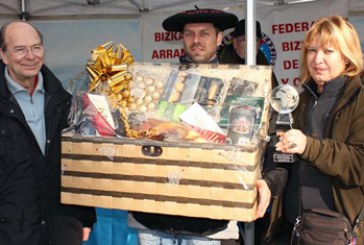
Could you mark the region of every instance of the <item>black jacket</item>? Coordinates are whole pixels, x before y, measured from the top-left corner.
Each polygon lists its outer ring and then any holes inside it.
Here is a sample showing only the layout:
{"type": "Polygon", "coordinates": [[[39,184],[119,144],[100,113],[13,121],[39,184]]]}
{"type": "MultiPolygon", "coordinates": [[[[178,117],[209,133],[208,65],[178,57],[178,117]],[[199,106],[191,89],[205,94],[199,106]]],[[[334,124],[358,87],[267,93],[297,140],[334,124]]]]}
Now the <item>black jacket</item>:
{"type": "MultiPolygon", "coordinates": [[[[230,44],[218,50],[218,54],[219,62],[223,64],[240,64],[245,65],[246,63],[245,59],[240,58],[238,54],[235,52],[233,44],[230,44]]],[[[266,57],[262,51],[258,49],[256,60],[256,64],[259,65],[270,65],[266,57]]]]}
{"type": "Polygon", "coordinates": [[[5,245],[9,244],[16,245],[40,245],[53,243],[54,237],[54,217],[61,214],[70,216],[80,219],[84,226],[91,227],[96,219],[95,210],[91,208],[64,206],[60,204],[60,180],[61,172],[60,168],[61,146],[61,131],[67,126],[67,119],[72,98],[63,88],[59,80],[54,76],[50,70],[43,66],[41,70],[44,82],[45,94],[46,147],[44,156],[33,134],[27,123],[20,107],[9,90],[4,75],[5,65],[0,60],[0,244],[5,245]]]}

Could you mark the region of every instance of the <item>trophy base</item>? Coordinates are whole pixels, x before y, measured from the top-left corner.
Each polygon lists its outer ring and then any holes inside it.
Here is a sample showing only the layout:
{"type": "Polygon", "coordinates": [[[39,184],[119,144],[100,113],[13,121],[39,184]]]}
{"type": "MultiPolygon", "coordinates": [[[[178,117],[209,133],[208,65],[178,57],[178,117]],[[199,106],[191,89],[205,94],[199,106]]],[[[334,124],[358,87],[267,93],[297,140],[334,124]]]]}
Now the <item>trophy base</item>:
{"type": "Polygon", "coordinates": [[[276,153],[273,154],[273,162],[278,163],[294,163],[296,160],[296,156],[293,154],[289,154],[276,152],[276,153]]]}

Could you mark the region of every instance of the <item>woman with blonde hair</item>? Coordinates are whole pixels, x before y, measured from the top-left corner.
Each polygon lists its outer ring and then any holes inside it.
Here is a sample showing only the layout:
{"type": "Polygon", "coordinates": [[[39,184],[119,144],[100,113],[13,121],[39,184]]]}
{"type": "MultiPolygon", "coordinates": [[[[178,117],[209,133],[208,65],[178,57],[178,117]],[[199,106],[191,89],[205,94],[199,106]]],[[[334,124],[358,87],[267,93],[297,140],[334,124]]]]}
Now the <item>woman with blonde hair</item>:
{"type": "MultiPolygon", "coordinates": [[[[322,17],[315,21],[305,36],[301,56],[301,80],[303,91],[300,95],[300,102],[293,114],[294,121],[292,129],[284,133],[276,145],[276,150],[297,155],[298,160],[294,163],[286,166],[289,176],[283,197],[283,211],[287,229],[283,231],[288,245],[295,220],[305,211],[315,208],[326,209],[340,213],[347,217],[353,226],[359,214],[364,202],[364,93],[360,76],[363,71],[363,59],[358,35],[354,27],[346,20],[340,16],[336,16],[322,17]]],[[[356,244],[364,244],[363,227],[360,226],[357,233],[356,244]]]]}

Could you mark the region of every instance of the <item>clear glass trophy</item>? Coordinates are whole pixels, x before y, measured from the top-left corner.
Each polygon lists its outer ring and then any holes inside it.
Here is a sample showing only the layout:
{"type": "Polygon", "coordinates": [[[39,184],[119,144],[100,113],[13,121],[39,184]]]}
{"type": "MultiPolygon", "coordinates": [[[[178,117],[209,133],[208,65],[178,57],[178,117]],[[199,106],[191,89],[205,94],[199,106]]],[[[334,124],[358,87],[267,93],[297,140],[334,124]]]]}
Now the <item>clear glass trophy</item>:
{"type": "MultiPolygon", "coordinates": [[[[299,101],[299,95],[296,89],[292,86],[288,84],[283,84],[285,85],[280,85],[273,89],[271,94],[270,101],[272,108],[278,113],[276,123],[276,134],[278,137],[283,133],[288,130],[292,128],[293,121],[292,112],[297,108],[299,101]]],[[[294,154],[290,154],[284,153],[277,151],[273,152],[273,161],[283,163],[292,163],[296,160],[294,154]]]]}

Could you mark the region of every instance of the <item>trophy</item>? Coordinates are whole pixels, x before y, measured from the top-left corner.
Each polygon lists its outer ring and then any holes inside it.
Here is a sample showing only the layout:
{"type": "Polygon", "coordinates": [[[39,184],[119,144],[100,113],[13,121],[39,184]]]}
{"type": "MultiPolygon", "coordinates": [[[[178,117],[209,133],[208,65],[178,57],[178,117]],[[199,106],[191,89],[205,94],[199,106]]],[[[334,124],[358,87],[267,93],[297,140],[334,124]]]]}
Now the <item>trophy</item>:
{"type": "MultiPolygon", "coordinates": [[[[278,114],[276,124],[276,132],[277,138],[286,131],[292,128],[293,118],[291,112],[295,110],[298,105],[299,101],[299,95],[297,91],[293,86],[286,84],[280,85],[273,89],[271,94],[270,101],[272,107],[278,114]]],[[[296,160],[294,154],[283,153],[276,150],[273,154],[273,161],[283,163],[292,163],[296,160]]]]}

